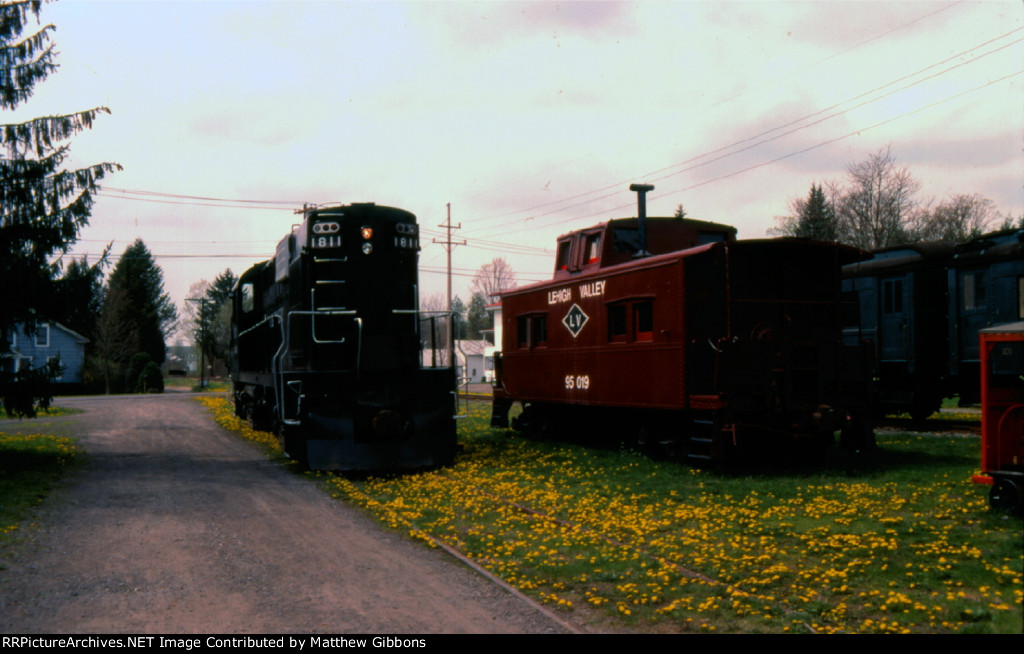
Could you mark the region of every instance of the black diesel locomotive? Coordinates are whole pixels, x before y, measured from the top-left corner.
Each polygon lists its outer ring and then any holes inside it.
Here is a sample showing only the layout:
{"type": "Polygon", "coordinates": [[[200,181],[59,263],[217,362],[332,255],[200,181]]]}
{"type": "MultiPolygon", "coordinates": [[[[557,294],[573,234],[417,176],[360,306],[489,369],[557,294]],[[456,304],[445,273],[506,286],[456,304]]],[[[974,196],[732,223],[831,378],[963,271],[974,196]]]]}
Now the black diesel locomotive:
{"type": "Polygon", "coordinates": [[[304,466],[320,470],[357,471],[410,469],[450,463],[456,450],[454,357],[436,355],[452,342],[446,333],[452,322],[418,311],[418,228],[415,216],[405,210],[368,204],[353,204],[306,210],[303,221],[279,243],[274,258],[252,267],[241,275],[233,299],[232,344],[233,351],[232,378],[236,414],[258,429],[276,432],[285,452],[304,466]],[[423,361],[425,350],[435,354],[429,362],[423,361]]]}

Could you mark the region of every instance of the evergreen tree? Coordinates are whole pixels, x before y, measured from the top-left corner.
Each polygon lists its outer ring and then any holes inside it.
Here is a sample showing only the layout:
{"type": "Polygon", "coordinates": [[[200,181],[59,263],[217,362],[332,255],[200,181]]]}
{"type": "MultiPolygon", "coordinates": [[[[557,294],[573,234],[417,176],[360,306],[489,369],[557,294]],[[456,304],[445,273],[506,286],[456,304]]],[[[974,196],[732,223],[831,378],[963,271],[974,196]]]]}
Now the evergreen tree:
{"type": "Polygon", "coordinates": [[[486,310],[487,300],[482,293],[474,293],[467,309],[466,322],[464,333],[466,339],[473,340],[479,340],[484,338],[482,331],[490,328],[489,316],[486,310]]]}
{"type": "MultiPolygon", "coordinates": [[[[77,170],[66,170],[61,167],[69,152],[68,138],[91,125],[98,114],[110,111],[100,107],[74,114],[36,118],[23,123],[0,125],[0,135],[4,148],[0,162],[0,282],[6,290],[4,302],[0,304],[0,330],[6,331],[15,323],[34,325],[37,321],[50,319],[57,305],[53,281],[59,270],[49,262],[53,254],[67,251],[87,222],[97,184],[108,173],[121,168],[116,164],[104,163],[77,170]]],[[[14,110],[31,96],[35,85],[56,70],[54,44],[49,40],[55,26],[49,25],[27,36],[21,36],[31,16],[38,19],[41,1],[0,4],[0,109],[14,110]]]]}
{"type": "Polygon", "coordinates": [[[217,360],[228,362],[230,354],[230,327],[231,309],[229,300],[237,279],[231,270],[227,269],[216,277],[212,284],[203,283],[206,289],[202,296],[189,299],[198,304],[198,310],[194,312],[193,329],[194,341],[200,349],[206,364],[212,364],[217,360]]]}
{"type": "MultiPolygon", "coordinates": [[[[107,174],[121,168],[117,164],[103,163],[76,170],[67,170],[62,166],[69,153],[68,138],[89,127],[100,113],[110,113],[104,106],[72,114],[40,117],[20,123],[0,125],[0,137],[3,147],[0,153],[0,285],[4,290],[4,298],[0,305],[0,354],[10,350],[9,333],[16,324],[24,324],[31,332],[39,321],[53,320],[60,304],[55,282],[60,266],[50,263],[54,254],[66,252],[87,222],[98,183],[107,174]]],[[[56,70],[54,43],[50,42],[55,26],[48,25],[25,34],[27,24],[34,18],[37,24],[42,4],[40,0],[0,3],[0,110],[14,110],[31,98],[35,86],[56,70]]],[[[0,372],[0,385],[5,395],[18,392],[0,372]]],[[[16,404],[26,406],[20,399],[16,404]]]]}
{"type": "Polygon", "coordinates": [[[55,320],[89,339],[91,346],[102,307],[102,296],[103,266],[107,261],[102,257],[98,263],[90,265],[85,255],[81,259],[73,260],[66,268],[62,277],[58,280],[56,290],[59,300],[58,309],[54,316],[55,320]]]}
{"type": "Polygon", "coordinates": [[[795,231],[796,236],[825,241],[835,241],[837,237],[837,227],[835,214],[831,205],[828,201],[821,186],[813,184],[807,200],[800,208],[795,231]]]}
{"type": "MultiPolygon", "coordinates": [[[[120,305],[116,321],[125,327],[129,345],[128,354],[145,353],[159,366],[166,358],[165,336],[172,330],[177,318],[177,312],[168,295],[164,292],[162,271],[156,264],[151,254],[141,239],[137,240],[127,248],[112,272],[108,281],[108,296],[121,295],[120,305]]],[[[122,370],[126,370],[128,361],[117,361],[122,370]]],[[[128,389],[134,387],[136,380],[128,379],[128,389]]]]}

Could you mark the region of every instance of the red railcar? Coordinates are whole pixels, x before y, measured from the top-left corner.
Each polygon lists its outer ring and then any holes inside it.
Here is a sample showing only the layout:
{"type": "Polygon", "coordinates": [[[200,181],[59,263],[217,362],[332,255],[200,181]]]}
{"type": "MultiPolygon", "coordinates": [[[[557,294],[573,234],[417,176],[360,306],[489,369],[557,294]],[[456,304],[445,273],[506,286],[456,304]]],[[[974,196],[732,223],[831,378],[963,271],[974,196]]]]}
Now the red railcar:
{"type": "Polygon", "coordinates": [[[690,458],[719,458],[733,451],[804,436],[823,444],[841,429],[852,448],[871,446],[872,432],[866,421],[869,373],[858,346],[843,346],[840,267],[862,256],[860,251],[833,244],[794,239],[735,241],[735,231],[727,226],[676,219],[643,219],[642,204],[640,224],[647,222],[649,244],[635,238],[639,220],[614,221],[560,237],[554,280],[508,291],[502,295],[502,344],[497,362],[492,425],[507,426],[510,408],[517,402],[524,408],[513,427],[566,434],[606,433],[678,445],[690,458]]]}
{"type": "Polygon", "coordinates": [[[990,502],[994,508],[1024,511],[1024,321],[983,329],[980,333],[982,423],[981,468],[984,474],[973,477],[975,482],[991,485],[990,502]]]}

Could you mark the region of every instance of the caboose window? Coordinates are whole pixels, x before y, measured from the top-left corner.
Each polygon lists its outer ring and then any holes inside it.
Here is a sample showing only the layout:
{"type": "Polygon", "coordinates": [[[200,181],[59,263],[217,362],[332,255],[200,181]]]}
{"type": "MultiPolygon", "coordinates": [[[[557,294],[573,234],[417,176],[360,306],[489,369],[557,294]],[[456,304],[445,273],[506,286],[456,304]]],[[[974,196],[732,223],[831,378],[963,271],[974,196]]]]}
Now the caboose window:
{"type": "Polygon", "coordinates": [[[529,348],[529,317],[525,316],[519,316],[517,320],[516,343],[518,348],[529,348]]]}
{"type": "Polygon", "coordinates": [[[546,344],[547,340],[547,330],[546,326],[547,314],[536,314],[517,317],[516,342],[518,348],[530,348],[546,344]]]}
{"type": "Polygon", "coordinates": [[[558,243],[558,246],[556,258],[556,270],[568,270],[570,262],[571,244],[571,240],[566,240],[558,243]]]}
{"type": "Polygon", "coordinates": [[[608,306],[608,340],[614,342],[623,342],[626,340],[627,328],[627,316],[625,304],[614,304],[608,306]]]}
{"type": "Polygon", "coordinates": [[[587,264],[596,263],[600,257],[601,233],[594,233],[586,235],[585,252],[585,263],[587,264]]]}
{"type": "Polygon", "coordinates": [[[531,317],[531,345],[534,346],[545,345],[547,342],[546,315],[540,315],[531,317]]]}
{"type": "Polygon", "coordinates": [[[633,306],[633,315],[636,341],[653,341],[653,304],[651,300],[636,302],[633,306]]]}

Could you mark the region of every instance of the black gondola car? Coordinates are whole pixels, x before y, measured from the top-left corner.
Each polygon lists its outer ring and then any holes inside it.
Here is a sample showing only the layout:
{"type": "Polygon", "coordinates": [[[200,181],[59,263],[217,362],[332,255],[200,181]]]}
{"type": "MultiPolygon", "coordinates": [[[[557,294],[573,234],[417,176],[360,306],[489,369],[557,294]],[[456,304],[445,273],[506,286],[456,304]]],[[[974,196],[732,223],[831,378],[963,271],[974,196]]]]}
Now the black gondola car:
{"type": "Polygon", "coordinates": [[[424,348],[435,351],[452,340],[438,328],[451,323],[418,312],[418,227],[413,213],[367,203],[306,210],[304,220],[278,244],[275,257],[242,273],[234,294],[232,379],[236,415],[248,419],[256,428],[275,432],[287,454],[311,469],[349,471],[409,469],[449,464],[456,449],[455,404],[455,372],[449,355],[442,366],[429,366],[422,361],[424,348]]]}

